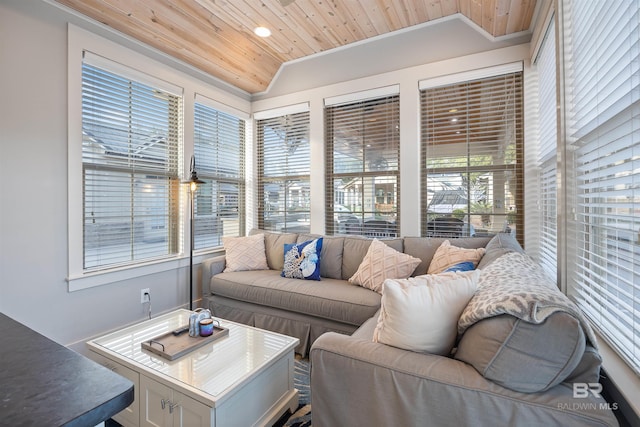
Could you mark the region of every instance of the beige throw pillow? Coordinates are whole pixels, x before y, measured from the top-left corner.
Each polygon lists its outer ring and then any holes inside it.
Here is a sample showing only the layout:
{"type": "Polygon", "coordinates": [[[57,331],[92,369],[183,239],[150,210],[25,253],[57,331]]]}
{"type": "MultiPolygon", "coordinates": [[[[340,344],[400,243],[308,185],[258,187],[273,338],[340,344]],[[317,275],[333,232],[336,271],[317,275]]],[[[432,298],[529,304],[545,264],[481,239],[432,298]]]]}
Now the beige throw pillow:
{"type": "Polygon", "coordinates": [[[386,278],[399,279],[408,278],[422,260],[400,252],[388,246],[375,238],[370,245],[366,255],[353,276],[348,279],[349,282],[375,291],[381,293],[382,285],[386,278]]]}
{"type": "Polygon", "coordinates": [[[457,247],[450,244],[449,240],[445,240],[438,248],[433,257],[427,272],[429,274],[438,274],[458,264],[466,262],[472,262],[475,269],[485,252],[485,248],[469,249],[457,247]]]}
{"type": "Polygon", "coordinates": [[[455,343],[458,319],[467,304],[474,294],[480,274],[479,270],[464,272],[451,272],[434,275],[426,275],[400,280],[387,279],[383,284],[380,313],[373,337],[373,341],[412,351],[443,355],[449,355],[455,343]]]}
{"type": "Polygon", "coordinates": [[[224,272],[242,271],[251,270],[265,270],[269,269],[266,258],[265,247],[264,234],[257,234],[244,237],[223,237],[223,245],[226,253],[225,256],[226,266],[224,272]]]}

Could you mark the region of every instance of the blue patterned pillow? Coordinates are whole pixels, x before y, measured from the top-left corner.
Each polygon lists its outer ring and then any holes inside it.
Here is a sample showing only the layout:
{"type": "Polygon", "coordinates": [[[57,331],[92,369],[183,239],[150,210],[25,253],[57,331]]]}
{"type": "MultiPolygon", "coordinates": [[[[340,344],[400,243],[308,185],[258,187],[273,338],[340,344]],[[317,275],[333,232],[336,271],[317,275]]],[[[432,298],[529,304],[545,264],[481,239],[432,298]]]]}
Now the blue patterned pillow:
{"type": "Polygon", "coordinates": [[[296,244],[284,244],[284,265],[281,277],[311,280],[320,280],[320,256],[323,240],[322,238],[312,240],[296,244]]]}
{"type": "Polygon", "coordinates": [[[446,272],[460,272],[476,270],[473,262],[467,261],[468,262],[463,262],[453,265],[445,270],[443,271],[446,272]]]}

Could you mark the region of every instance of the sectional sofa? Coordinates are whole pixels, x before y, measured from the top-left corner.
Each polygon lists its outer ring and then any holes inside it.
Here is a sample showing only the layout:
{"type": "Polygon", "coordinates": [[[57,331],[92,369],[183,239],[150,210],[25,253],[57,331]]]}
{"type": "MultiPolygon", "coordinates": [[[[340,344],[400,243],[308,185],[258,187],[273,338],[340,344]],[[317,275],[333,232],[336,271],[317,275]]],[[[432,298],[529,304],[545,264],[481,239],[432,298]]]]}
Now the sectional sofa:
{"type": "MultiPolygon", "coordinates": [[[[527,301],[523,310],[536,309],[543,319],[537,319],[505,311],[502,303],[492,304],[491,298],[500,298],[499,289],[510,293],[514,283],[534,287],[526,297],[536,299],[537,270],[530,265],[521,265],[526,256],[522,248],[512,236],[502,233],[492,237],[446,239],[440,238],[406,237],[381,241],[388,247],[417,259],[411,277],[393,282],[410,289],[412,281],[426,280],[435,254],[445,242],[459,248],[479,249],[484,252],[475,272],[445,274],[474,276],[478,286],[462,315],[452,307],[448,315],[460,316],[455,344],[436,354],[379,339],[383,317],[389,321],[391,282],[385,281],[390,290],[385,294],[384,286],[376,291],[348,281],[359,274],[374,240],[357,237],[325,236],[252,230],[250,236],[263,235],[266,264],[263,269],[225,272],[227,261],[225,256],[204,260],[202,273],[204,306],[220,317],[297,337],[301,342],[295,351],[310,358],[313,419],[314,427],[345,425],[387,426],[391,425],[582,426],[618,426],[609,403],[595,393],[583,394],[584,384],[598,383],[601,363],[595,339],[584,319],[573,307],[557,310],[555,297],[564,305],[568,300],[553,287],[548,305],[538,307],[536,301],[527,301]],[[323,242],[320,257],[320,281],[283,278],[284,246],[320,238],[323,242]],[[511,257],[518,262],[504,264],[511,257]]],[[[417,325],[429,333],[430,324],[417,325]]]]}

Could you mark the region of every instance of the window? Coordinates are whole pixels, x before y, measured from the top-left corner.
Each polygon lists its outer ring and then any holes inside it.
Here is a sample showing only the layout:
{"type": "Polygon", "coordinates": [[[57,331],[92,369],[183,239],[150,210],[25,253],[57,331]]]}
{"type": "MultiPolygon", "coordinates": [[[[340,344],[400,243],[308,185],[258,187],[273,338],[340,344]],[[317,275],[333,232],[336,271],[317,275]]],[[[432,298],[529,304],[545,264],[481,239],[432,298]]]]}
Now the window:
{"type": "MultiPolygon", "coordinates": [[[[113,65],[119,72],[112,72],[101,65],[109,62],[86,53],[82,68],[82,124],[83,140],[82,149],[83,181],[83,267],[85,271],[98,270],[175,255],[179,249],[179,155],[182,131],[182,96],[155,84],[151,78],[143,81],[125,76],[126,68],[118,64],[113,65]]],[[[132,75],[140,75],[132,70],[132,75]]]]}
{"type": "Polygon", "coordinates": [[[309,114],[307,105],[306,110],[269,117],[258,115],[257,126],[258,198],[258,224],[261,229],[275,231],[305,233],[310,231],[310,155],[309,132],[309,114]]]}
{"type": "Polygon", "coordinates": [[[244,218],[244,168],[245,120],[205,104],[212,102],[197,97],[195,105],[194,150],[199,178],[206,182],[198,186],[195,201],[194,246],[197,250],[222,246],[222,236],[239,236],[244,232],[241,219],[244,218]]]}
{"type": "MultiPolygon", "coordinates": [[[[500,232],[512,232],[522,243],[523,237],[523,105],[522,71],[518,71],[485,77],[444,84],[438,80],[421,82],[421,232],[423,236],[442,237],[457,237],[491,235],[500,232]]],[[[523,69],[521,65],[515,63],[515,68],[523,69]]]]}
{"type": "Polygon", "coordinates": [[[327,100],[325,109],[326,155],[327,162],[326,169],[326,234],[355,234],[370,237],[394,237],[398,235],[399,225],[398,206],[399,184],[399,149],[400,145],[399,116],[399,97],[396,86],[389,89],[395,93],[369,99],[343,102],[327,100]]]}
{"type": "Polygon", "coordinates": [[[640,97],[640,10],[638,2],[615,2],[611,3],[574,0],[562,2],[564,21],[564,62],[567,91],[566,110],[568,126],[566,138],[574,155],[571,175],[575,180],[568,186],[575,194],[569,205],[575,209],[575,216],[570,217],[569,230],[576,243],[576,251],[568,261],[572,267],[568,273],[568,292],[610,344],[636,373],[640,373],[640,97]]]}
{"type": "Polygon", "coordinates": [[[539,206],[540,216],[538,225],[540,232],[539,260],[546,273],[555,280],[557,276],[557,240],[558,236],[557,219],[557,159],[556,155],[557,145],[556,74],[555,27],[552,19],[548,28],[537,59],[535,64],[538,72],[539,128],[539,137],[537,155],[535,162],[540,171],[539,206]]]}

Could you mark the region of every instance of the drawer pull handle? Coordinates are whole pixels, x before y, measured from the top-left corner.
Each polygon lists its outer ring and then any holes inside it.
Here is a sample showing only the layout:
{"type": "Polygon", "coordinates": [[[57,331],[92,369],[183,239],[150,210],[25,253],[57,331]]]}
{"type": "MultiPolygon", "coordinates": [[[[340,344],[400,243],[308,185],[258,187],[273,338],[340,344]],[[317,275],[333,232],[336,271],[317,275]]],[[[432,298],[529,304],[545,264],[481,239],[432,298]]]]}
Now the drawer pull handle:
{"type": "Polygon", "coordinates": [[[175,408],[180,406],[180,403],[170,403],[169,410],[170,413],[172,414],[175,408]]]}

